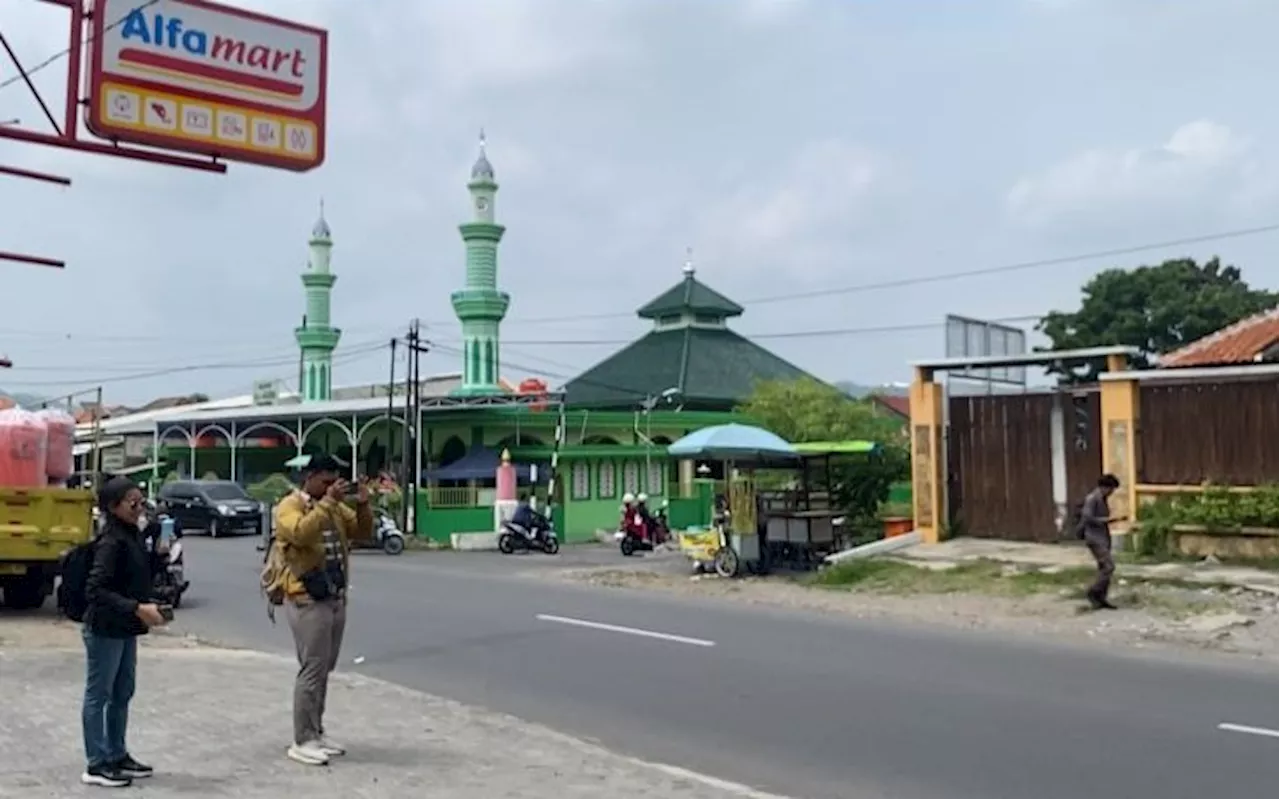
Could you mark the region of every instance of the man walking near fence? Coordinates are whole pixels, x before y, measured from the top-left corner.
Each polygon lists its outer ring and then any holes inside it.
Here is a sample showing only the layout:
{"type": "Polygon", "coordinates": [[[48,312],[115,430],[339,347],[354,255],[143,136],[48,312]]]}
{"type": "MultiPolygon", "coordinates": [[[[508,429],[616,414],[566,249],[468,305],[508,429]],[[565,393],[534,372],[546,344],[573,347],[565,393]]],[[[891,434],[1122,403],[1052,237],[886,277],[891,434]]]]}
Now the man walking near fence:
{"type": "Polygon", "coordinates": [[[305,469],[301,488],[279,502],[275,512],[275,540],[269,561],[279,564],[276,576],[289,626],[294,638],[300,668],[296,679],[293,701],[294,740],[287,753],[292,760],[308,765],[326,765],[331,758],[344,754],[344,749],[326,736],[323,722],[329,675],[337,664],[346,621],[349,565],[349,543],[352,539],[367,540],[373,535],[373,520],[366,488],[350,484],[339,476],[344,469],[340,461],[328,456],[314,456],[305,469]],[[346,502],[354,501],[354,511],[346,502]]]}
{"type": "Polygon", "coordinates": [[[1108,499],[1119,486],[1119,481],[1113,474],[1104,474],[1099,479],[1096,487],[1086,497],[1081,508],[1078,531],[1097,564],[1097,576],[1086,595],[1093,609],[1117,609],[1108,599],[1110,583],[1115,569],[1109,523],[1123,520],[1123,516],[1111,516],[1108,499]]]}

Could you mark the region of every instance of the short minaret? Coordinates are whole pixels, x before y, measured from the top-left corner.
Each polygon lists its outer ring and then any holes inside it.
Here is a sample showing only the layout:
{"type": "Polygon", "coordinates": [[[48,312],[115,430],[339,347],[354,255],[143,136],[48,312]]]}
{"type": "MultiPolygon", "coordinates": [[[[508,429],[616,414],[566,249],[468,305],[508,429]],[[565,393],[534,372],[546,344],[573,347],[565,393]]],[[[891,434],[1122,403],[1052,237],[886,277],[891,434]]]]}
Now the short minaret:
{"type": "Polygon", "coordinates": [[[459,226],[466,250],[466,271],[465,288],[451,294],[452,305],[461,324],[463,343],[463,383],[454,393],[465,396],[477,396],[503,393],[499,383],[499,328],[509,306],[509,295],[497,289],[497,251],[505,228],[495,222],[495,196],[498,188],[493,168],[486,156],[486,140],[481,131],[479,155],[471,170],[470,179],[467,185],[471,196],[473,220],[459,226]]]}
{"type": "Polygon", "coordinates": [[[306,307],[301,326],[295,329],[295,337],[300,348],[302,364],[300,396],[303,402],[329,400],[332,393],[332,357],[341,335],[341,330],[332,326],[330,314],[332,288],[337,279],[330,269],[332,244],[331,231],[325,219],[322,201],[319,217],[313,228],[308,244],[310,253],[307,271],[302,274],[302,282],[305,289],[306,307]]]}

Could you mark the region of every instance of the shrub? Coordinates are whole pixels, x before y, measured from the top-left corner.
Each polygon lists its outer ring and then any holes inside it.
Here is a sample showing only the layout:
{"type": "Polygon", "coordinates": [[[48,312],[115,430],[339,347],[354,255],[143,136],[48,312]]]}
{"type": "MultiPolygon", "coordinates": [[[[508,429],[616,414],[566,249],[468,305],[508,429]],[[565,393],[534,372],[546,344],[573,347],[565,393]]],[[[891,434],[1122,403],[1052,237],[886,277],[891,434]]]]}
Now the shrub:
{"type": "Polygon", "coordinates": [[[1137,515],[1140,526],[1136,546],[1138,555],[1163,555],[1168,553],[1169,539],[1174,527],[1182,525],[1202,527],[1214,532],[1231,532],[1245,527],[1276,528],[1280,525],[1280,491],[1275,484],[1244,491],[1230,491],[1221,486],[1207,485],[1198,493],[1163,497],[1141,506],[1137,515]]]}

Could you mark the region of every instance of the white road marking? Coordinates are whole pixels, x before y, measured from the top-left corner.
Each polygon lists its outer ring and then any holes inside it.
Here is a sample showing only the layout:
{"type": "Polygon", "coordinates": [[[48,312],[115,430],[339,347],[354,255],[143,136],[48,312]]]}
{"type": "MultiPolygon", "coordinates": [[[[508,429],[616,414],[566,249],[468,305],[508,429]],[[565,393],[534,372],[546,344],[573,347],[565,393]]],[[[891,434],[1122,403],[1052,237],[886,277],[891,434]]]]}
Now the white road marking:
{"type": "Polygon", "coordinates": [[[674,778],[695,782],[720,790],[743,799],[791,799],[784,796],[758,790],[742,784],[729,781],[676,766],[631,758],[635,763],[664,773],[674,778]]]}
{"type": "Polygon", "coordinates": [[[1230,723],[1220,723],[1216,728],[1220,730],[1262,736],[1280,738],[1280,730],[1271,729],[1230,723]]]}
{"type": "Polygon", "coordinates": [[[547,614],[537,614],[535,618],[542,621],[624,634],[704,647],[710,647],[715,646],[715,642],[710,640],[694,638],[648,630],[615,625],[547,614]]]}

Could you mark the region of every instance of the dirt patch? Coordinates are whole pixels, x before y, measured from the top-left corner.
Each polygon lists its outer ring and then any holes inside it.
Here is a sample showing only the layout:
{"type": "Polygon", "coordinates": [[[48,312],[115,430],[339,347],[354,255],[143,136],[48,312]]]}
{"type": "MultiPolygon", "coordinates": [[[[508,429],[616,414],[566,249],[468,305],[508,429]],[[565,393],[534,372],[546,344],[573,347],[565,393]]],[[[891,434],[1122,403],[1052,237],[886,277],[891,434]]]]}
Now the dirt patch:
{"type": "Polygon", "coordinates": [[[935,569],[879,560],[858,575],[834,573],[815,576],[724,579],[666,572],[644,567],[565,570],[547,576],[605,587],[654,590],[865,618],[876,618],[1069,639],[1099,641],[1137,647],[1170,647],[1204,649],[1276,660],[1280,649],[1276,598],[1239,588],[1192,586],[1170,582],[1137,582],[1121,578],[1114,586],[1113,599],[1121,610],[1091,612],[1082,598],[1089,574],[1073,569],[1018,567],[987,562],[935,569]]]}

